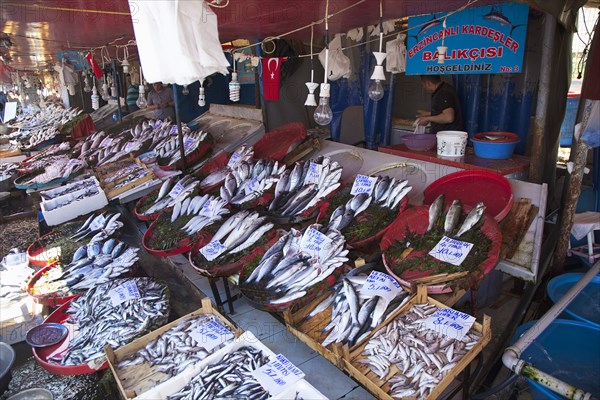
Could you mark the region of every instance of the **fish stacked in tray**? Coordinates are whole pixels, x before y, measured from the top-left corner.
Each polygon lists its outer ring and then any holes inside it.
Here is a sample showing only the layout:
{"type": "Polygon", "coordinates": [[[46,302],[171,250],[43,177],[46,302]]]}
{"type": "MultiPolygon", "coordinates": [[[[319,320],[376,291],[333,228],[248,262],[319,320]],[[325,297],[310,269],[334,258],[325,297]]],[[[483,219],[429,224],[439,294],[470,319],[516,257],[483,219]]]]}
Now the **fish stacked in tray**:
{"type": "Polygon", "coordinates": [[[67,179],[79,171],[83,170],[86,166],[84,161],[76,159],[71,159],[66,155],[48,157],[39,162],[44,163],[44,166],[32,172],[26,174],[20,177],[15,181],[15,185],[22,188],[39,186],[43,185],[47,185],[55,181],[67,179]]]}
{"type": "Polygon", "coordinates": [[[389,383],[389,394],[394,398],[404,398],[409,397],[426,398],[438,384],[457,364],[462,357],[481,339],[481,335],[473,330],[469,332],[460,340],[446,337],[432,330],[427,329],[422,327],[422,320],[433,313],[438,309],[436,305],[430,304],[414,304],[410,310],[393,320],[385,327],[376,332],[364,347],[361,358],[356,361],[365,364],[381,379],[389,383]]]}
{"type": "Polygon", "coordinates": [[[285,169],[285,165],[279,165],[277,161],[273,161],[260,159],[254,162],[242,162],[236,167],[225,177],[224,184],[220,189],[221,198],[232,204],[238,205],[246,203],[259,197],[265,192],[271,188],[273,184],[277,182],[285,169]]]}
{"type": "Polygon", "coordinates": [[[176,178],[170,178],[165,181],[160,188],[153,202],[149,204],[154,196],[149,196],[146,200],[146,198],[141,199],[136,208],[138,215],[150,216],[172,208],[177,203],[181,203],[189,196],[195,193],[198,193],[198,187],[200,182],[191,175],[187,175],[176,182],[176,178]]]}
{"type": "MultiPolygon", "coordinates": [[[[179,138],[176,136],[173,136],[163,139],[154,149],[158,157],[163,160],[163,164],[171,166],[181,160],[181,153],[179,149],[179,138]]],[[[196,131],[190,132],[183,129],[183,145],[186,158],[187,157],[199,148],[200,144],[208,138],[208,132],[196,131]]]]}
{"type": "Polygon", "coordinates": [[[119,219],[121,215],[120,213],[104,213],[97,215],[93,214],[89,217],[87,219],[75,233],[68,238],[76,242],[79,242],[91,236],[90,242],[98,241],[102,241],[111,236],[118,230],[123,227],[123,223],[119,219]]]}
{"type": "Polygon", "coordinates": [[[260,240],[263,235],[273,229],[274,225],[268,221],[268,217],[264,216],[260,216],[258,212],[241,211],[228,218],[215,233],[210,241],[219,240],[226,249],[222,254],[235,254],[247,249],[260,240]]]}
{"type": "Polygon", "coordinates": [[[115,349],[161,326],[167,321],[169,310],[169,302],[167,288],[164,284],[157,282],[150,278],[132,278],[141,297],[127,300],[116,306],[111,302],[110,291],[128,281],[121,278],[93,288],[80,297],[72,301],[69,306],[67,312],[70,316],[67,322],[75,325],[79,328],[68,343],[66,351],[59,356],[55,356],[47,360],[65,365],[78,365],[95,361],[104,361],[104,345],[109,344],[115,349]]]}
{"type": "Polygon", "coordinates": [[[243,162],[250,162],[253,158],[254,152],[252,146],[248,146],[244,143],[234,151],[229,158],[227,165],[214,171],[209,174],[201,181],[200,186],[204,189],[216,187],[223,183],[226,177],[243,162]]]}

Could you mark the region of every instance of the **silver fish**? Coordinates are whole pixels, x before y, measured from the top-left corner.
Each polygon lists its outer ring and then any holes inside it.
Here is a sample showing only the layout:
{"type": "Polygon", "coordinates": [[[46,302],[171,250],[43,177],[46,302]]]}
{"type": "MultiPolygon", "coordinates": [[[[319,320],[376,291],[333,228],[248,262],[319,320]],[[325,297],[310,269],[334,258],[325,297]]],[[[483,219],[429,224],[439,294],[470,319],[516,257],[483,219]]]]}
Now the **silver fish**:
{"type": "Polygon", "coordinates": [[[468,231],[472,228],[479,222],[483,215],[485,211],[486,207],[482,201],[476,205],[477,206],[470,211],[465,220],[457,232],[456,237],[460,237],[460,236],[468,231]]]}
{"type": "Polygon", "coordinates": [[[429,222],[427,232],[431,230],[436,224],[438,219],[443,211],[444,199],[445,196],[442,194],[429,206],[429,222]]]}
{"type": "Polygon", "coordinates": [[[447,212],[444,225],[444,229],[445,233],[449,233],[453,231],[457,224],[460,218],[462,211],[462,207],[459,199],[455,199],[447,212]]]}

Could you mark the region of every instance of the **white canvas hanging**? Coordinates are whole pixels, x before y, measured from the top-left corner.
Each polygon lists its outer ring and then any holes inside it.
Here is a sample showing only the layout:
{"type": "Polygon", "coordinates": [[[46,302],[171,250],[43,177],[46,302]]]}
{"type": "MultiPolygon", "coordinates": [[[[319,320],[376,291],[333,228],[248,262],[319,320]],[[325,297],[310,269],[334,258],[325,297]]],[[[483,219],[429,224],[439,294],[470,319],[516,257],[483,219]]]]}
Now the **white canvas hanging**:
{"type": "Polygon", "coordinates": [[[396,74],[397,73],[401,73],[406,71],[406,49],[405,42],[406,34],[399,34],[397,38],[386,43],[386,50],[387,54],[386,63],[386,71],[396,74]]]}
{"type": "MultiPolygon", "coordinates": [[[[327,77],[329,81],[334,81],[340,78],[350,78],[351,74],[350,59],[343,54],[341,39],[341,34],[336,34],[333,40],[329,44],[329,61],[328,66],[329,72],[327,77]]],[[[325,49],[319,53],[319,59],[322,65],[325,67],[325,49]]]]}

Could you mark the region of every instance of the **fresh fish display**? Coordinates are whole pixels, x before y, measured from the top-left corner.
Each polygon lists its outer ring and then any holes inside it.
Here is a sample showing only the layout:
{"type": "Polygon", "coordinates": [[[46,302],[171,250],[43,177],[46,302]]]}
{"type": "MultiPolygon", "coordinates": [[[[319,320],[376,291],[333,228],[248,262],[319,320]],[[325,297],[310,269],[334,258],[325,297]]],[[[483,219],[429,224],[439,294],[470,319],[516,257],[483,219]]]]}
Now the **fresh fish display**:
{"type": "Polygon", "coordinates": [[[0,162],[0,181],[3,181],[11,178],[14,173],[15,173],[19,166],[15,163],[10,163],[0,162]]]}
{"type": "Polygon", "coordinates": [[[181,203],[194,192],[195,189],[199,186],[200,182],[191,175],[187,175],[180,180],[175,184],[174,178],[170,178],[164,182],[159,191],[158,197],[152,205],[142,213],[146,215],[151,215],[172,207],[177,203],[181,203]]]}
{"type": "MultiPolygon", "coordinates": [[[[154,150],[158,156],[164,159],[169,159],[168,165],[173,165],[181,159],[181,153],[179,149],[179,138],[176,136],[171,136],[158,144],[154,149],[154,150]]],[[[184,130],[183,139],[183,145],[185,152],[186,157],[200,147],[199,146],[201,142],[205,141],[209,133],[201,131],[187,132],[184,130]]]]}
{"type": "Polygon", "coordinates": [[[252,159],[254,154],[253,147],[243,144],[235,150],[231,155],[227,165],[211,173],[202,180],[200,184],[202,188],[209,187],[223,183],[227,175],[228,175],[243,162],[248,162],[252,159]]]}
{"type": "Polygon", "coordinates": [[[25,160],[21,163],[21,167],[25,169],[32,170],[43,168],[47,165],[52,163],[52,159],[48,160],[50,156],[56,156],[68,153],[71,149],[69,142],[62,142],[62,143],[49,146],[35,155],[25,160]]]}
{"type": "Polygon", "coordinates": [[[213,236],[210,241],[219,240],[226,250],[221,255],[238,253],[251,247],[261,239],[265,234],[273,229],[274,225],[268,221],[267,217],[262,217],[256,212],[241,211],[235,214],[225,221],[213,236]]]}
{"type": "Polygon", "coordinates": [[[118,220],[121,214],[119,213],[106,215],[103,213],[97,216],[93,214],[84,222],[84,224],[69,238],[75,241],[79,241],[93,234],[90,242],[102,241],[109,237],[122,227],[123,227],[123,223],[118,220]]]}
{"type": "Polygon", "coordinates": [[[452,203],[446,215],[444,225],[444,232],[447,233],[453,232],[462,214],[462,206],[460,200],[455,199],[452,203]]]}
{"type": "Polygon", "coordinates": [[[50,127],[48,126],[60,127],[65,124],[70,120],[79,115],[84,111],[77,108],[70,108],[64,109],[61,105],[55,104],[43,108],[38,112],[29,114],[25,113],[18,115],[15,122],[11,124],[11,127],[18,128],[23,131],[39,128],[50,127]]]}
{"type": "Polygon", "coordinates": [[[371,370],[381,379],[389,382],[390,388],[388,392],[393,398],[402,398],[411,397],[426,398],[442,379],[455,367],[458,362],[482,337],[472,329],[460,341],[446,337],[434,331],[422,327],[422,320],[433,313],[438,309],[434,304],[413,305],[409,311],[396,318],[385,327],[376,332],[365,346],[359,363],[367,364],[371,370]],[[394,374],[394,365],[399,372],[394,374]]]}
{"type": "Polygon", "coordinates": [[[261,196],[266,191],[271,188],[273,184],[277,182],[285,169],[285,165],[279,166],[277,161],[265,160],[262,159],[251,163],[243,161],[226,176],[223,185],[220,189],[220,196],[229,203],[236,204],[242,204],[257,198],[261,196]]]}
{"type": "Polygon", "coordinates": [[[42,128],[34,130],[30,136],[28,143],[24,145],[25,148],[30,149],[46,141],[54,138],[60,134],[60,130],[56,127],[52,126],[53,127],[42,128]]]}
{"type": "Polygon", "coordinates": [[[336,161],[332,161],[327,157],[320,157],[315,160],[300,162],[296,163],[293,169],[285,171],[278,182],[275,188],[274,198],[269,206],[269,210],[281,216],[295,216],[312,207],[328,195],[337,189],[341,185],[339,181],[341,177],[342,168],[336,161]]]}
{"type": "Polygon", "coordinates": [[[21,184],[26,186],[36,184],[45,184],[60,178],[66,179],[73,173],[86,167],[86,165],[84,161],[76,159],[70,159],[65,155],[61,156],[53,157],[52,163],[45,166],[45,168],[29,179],[20,181],[21,184]]]}
{"type": "Polygon", "coordinates": [[[485,211],[486,207],[483,202],[479,202],[476,207],[471,210],[467,216],[465,220],[457,232],[456,237],[459,237],[473,228],[481,219],[485,211]]]}
{"type": "Polygon", "coordinates": [[[146,169],[142,165],[134,162],[123,168],[118,170],[113,173],[109,174],[107,177],[102,179],[102,184],[109,184],[124,178],[130,175],[134,174],[146,169]]]}
{"type": "Polygon", "coordinates": [[[94,287],[78,298],[73,300],[66,312],[69,316],[67,322],[78,326],[73,334],[64,353],[59,356],[48,358],[52,362],[57,362],[63,365],[77,365],[93,362],[98,366],[104,362],[104,346],[108,344],[115,348],[120,347],[162,325],[167,321],[169,310],[169,303],[166,285],[157,282],[150,278],[133,278],[129,279],[119,279],[94,287]],[[126,283],[131,280],[136,285],[139,298],[128,299],[114,307],[109,294],[112,290],[126,283]]]}
{"type": "Polygon", "coordinates": [[[138,254],[139,249],[131,247],[115,239],[110,239],[105,242],[95,241],[81,247],[76,251],[72,262],[68,265],[54,267],[39,279],[32,288],[32,293],[36,295],[42,295],[54,293],[65,294],[89,289],[112,280],[130,272],[131,268],[139,259],[138,254]]]}
{"type": "Polygon", "coordinates": [[[340,205],[331,215],[328,228],[333,229],[342,230],[348,226],[353,220],[357,216],[371,205],[375,205],[393,210],[397,208],[401,201],[405,198],[412,188],[408,184],[408,180],[398,180],[386,176],[378,177],[371,195],[365,193],[361,193],[354,196],[344,205],[340,205]]]}
{"type": "Polygon", "coordinates": [[[183,321],[166,331],[142,348],[119,361],[116,365],[121,379],[126,379],[130,376],[134,380],[139,377],[137,368],[131,368],[138,365],[145,365],[151,373],[157,371],[165,374],[165,378],[154,383],[157,384],[184,371],[187,367],[195,364],[203,360],[209,355],[223,347],[234,339],[234,333],[211,314],[202,314],[183,321]],[[191,333],[199,330],[201,326],[208,323],[218,324],[223,331],[228,331],[232,334],[231,338],[214,348],[207,350],[203,343],[196,342],[191,333]]]}
{"type": "Polygon", "coordinates": [[[225,208],[227,202],[214,196],[203,195],[205,196],[196,196],[192,198],[188,197],[181,203],[176,203],[171,214],[171,223],[173,223],[179,218],[186,216],[192,216],[184,226],[180,228],[189,236],[193,235],[201,230],[205,227],[217,221],[222,219],[222,215],[229,213],[229,209],[225,208]]]}
{"type": "Polygon", "coordinates": [[[445,196],[441,193],[436,199],[429,207],[429,222],[428,226],[427,231],[428,232],[433,228],[442,214],[444,209],[444,202],[445,196]]]}
{"type": "Polygon", "coordinates": [[[268,363],[269,359],[262,351],[253,347],[247,346],[227,354],[218,362],[208,365],[181,390],[173,395],[168,396],[168,400],[197,400],[225,398],[234,399],[249,399],[264,400],[270,397],[268,392],[263,388],[251,372],[268,363]]]}
{"type": "Polygon", "coordinates": [[[47,202],[45,207],[46,211],[50,211],[58,209],[66,206],[74,202],[80,201],[85,199],[96,195],[100,193],[100,188],[97,186],[92,186],[87,188],[86,188],[84,192],[77,195],[70,195],[68,194],[57,199],[53,201],[47,202]]]}
{"type": "Polygon", "coordinates": [[[331,289],[331,293],[305,317],[309,319],[329,309],[331,310],[331,317],[330,322],[322,331],[330,333],[321,344],[326,347],[331,343],[347,343],[351,346],[357,343],[387,318],[405,304],[409,297],[408,293],[403,291],[391,302],[379,296],[366,296],[362,294],[361,290],[367,279],[369,272],[368,270],[363,273],[355,273],[351,271],[337,282],[331,289]]]}
{"type": "Polygon", "coordinates": [[[303,249],[301,245],[303,235],[310,229],[321,230],[323,226],[316,224],[308,226],[302,233],[292,228],[290,232],[283,236],[267,251],[251,274],[241,284],[242,288],[247,287],[253,287],[264,292],[269,295],[268,304],[282,304],[303,297],[311,286],[324,280],[332,274],[339,267],[348,260],[347,255],[349,251],[345,249],[345,239],[339,231],[331,230],[326,233],[329,243],[319,256],[303,249]]]}
{"type": "Polygon", "coordinates": [[[91,177],[80,181],[74,182],[68,185],[62,186],[62,187],[40,193],[41,198],[45,201],[51,200],[55,198],[82,190],[87,189],[97,188],[97,182],[95,178],[91,177]]]}

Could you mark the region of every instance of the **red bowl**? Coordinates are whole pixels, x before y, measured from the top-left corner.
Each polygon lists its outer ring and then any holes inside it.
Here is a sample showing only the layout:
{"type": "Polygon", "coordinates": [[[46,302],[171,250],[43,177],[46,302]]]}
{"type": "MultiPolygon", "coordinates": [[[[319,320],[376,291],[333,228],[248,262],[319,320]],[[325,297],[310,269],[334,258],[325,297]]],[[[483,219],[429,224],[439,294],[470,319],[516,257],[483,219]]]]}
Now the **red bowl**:
{"type": "Polygon", "coordinates": [[[52,307],[56,307],[71,301],[71,300],[80,296],[79,294],[65,295],[58,295],[56,292],[43,295],[37,295],[33,293],[33,288],[38,280],[42,277],[43,274],[58,266],[59,264],[55,262],[43,268],[34,274],[27,284],[27,291],[30,296],[34,299],[34,301],[40,304],[52,307]]]}

